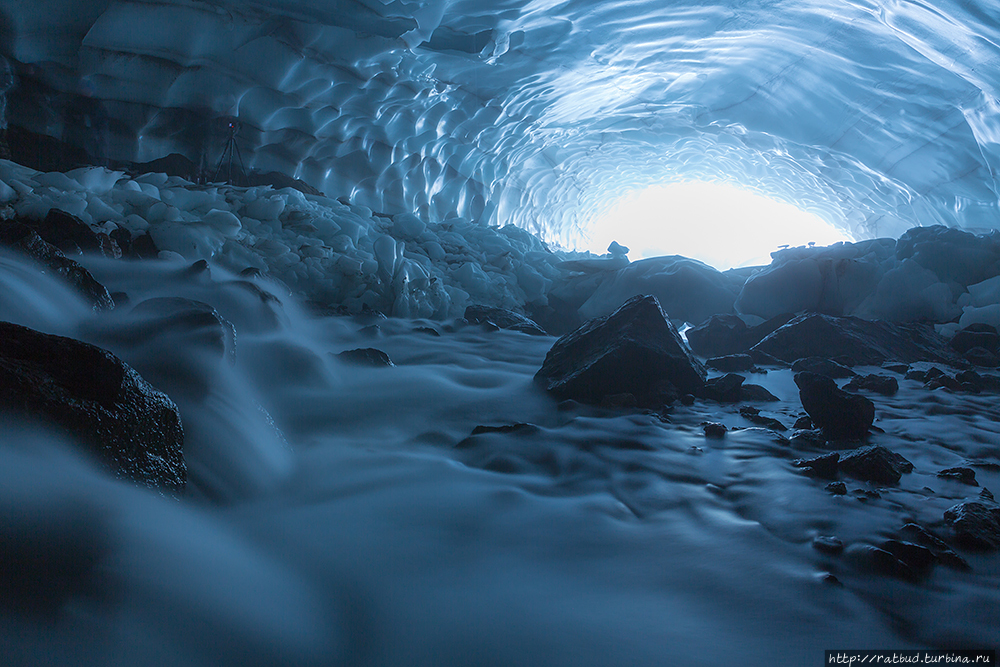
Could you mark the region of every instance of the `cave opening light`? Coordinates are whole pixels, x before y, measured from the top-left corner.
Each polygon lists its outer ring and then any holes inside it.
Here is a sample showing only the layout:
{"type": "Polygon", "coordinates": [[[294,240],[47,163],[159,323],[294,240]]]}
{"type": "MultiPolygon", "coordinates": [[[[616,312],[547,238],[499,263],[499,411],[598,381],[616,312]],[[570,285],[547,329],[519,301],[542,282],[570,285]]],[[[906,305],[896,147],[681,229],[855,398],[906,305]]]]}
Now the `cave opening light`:
{"type": "Polygon", "coordinates": [[[629,257],[633,260],[666,255],[681,255],[702,261],[720,270],[768,264],[771,260],[770,253],[784,246],[816,245],[823,246],[842,241],[854,241],[845,231],[816,215],[795,206],[729,185],[711,182],[690,181],[654,185],[633,191],[610,205],[605,212],[597,215],[584,230],[588,238],[583,249],[604,254],[612,240],[630,248],[629,257]]]}

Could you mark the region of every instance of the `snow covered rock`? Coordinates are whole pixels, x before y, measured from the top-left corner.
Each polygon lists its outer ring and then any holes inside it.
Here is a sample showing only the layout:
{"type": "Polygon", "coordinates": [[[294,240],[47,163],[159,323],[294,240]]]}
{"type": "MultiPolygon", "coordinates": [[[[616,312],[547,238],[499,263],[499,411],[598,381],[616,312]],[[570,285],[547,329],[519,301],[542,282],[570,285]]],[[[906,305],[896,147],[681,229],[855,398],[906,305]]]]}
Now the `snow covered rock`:
{"type": "Polygon", "coordinates": [[[183,490],[186,482],[186,468],[182,450],[184,435],[177,407],[166,395],[153,388],[132,368],[107,351],[76,340],[45,334],[10,323],[0,323],[0,405],[16,414],[54,424],[75,436],[86,449],[116,474],[146,485],[176,492],[183,490]]]}
{"type": "Polygon", "coordinates": [[[930,326],[919,324],[900,324],[881,321],[868,321],[853,317],[841,318],[818,314],[807,314],[797,317],[762,340],[753,349],[788,362],[807,357],[820,356],[828,358],[847,357],[862,365],[879,365],[888,360],[905,362],[930,361],[961,367],[967,365],[930,326]]]}
{"type": "Polygon", "coordinates": [[[795,375],[794,380],[799,389],[800,397],[803,407],[815,425],[823,429],[826,435],[835,439],[852,439],[865,437],[874,420],[875,410],[872,402],[864,397],[841,390],[831,378],[814,373],[802,372],[795,375]]]}
{"type": "Polygon", "coordinates": [[[706,373],[700,362],[692,357],[655,297],[647,295],[632,298],[610,316],[592,319],[576,330],[560,338],[549,351],[535,378],[547,391],[560,398],[573,398],[582,402],[597,403],[607,396],[631,394],[642,404],[662,405],[680,393],[694,393],[704,385],[706,373]]]}

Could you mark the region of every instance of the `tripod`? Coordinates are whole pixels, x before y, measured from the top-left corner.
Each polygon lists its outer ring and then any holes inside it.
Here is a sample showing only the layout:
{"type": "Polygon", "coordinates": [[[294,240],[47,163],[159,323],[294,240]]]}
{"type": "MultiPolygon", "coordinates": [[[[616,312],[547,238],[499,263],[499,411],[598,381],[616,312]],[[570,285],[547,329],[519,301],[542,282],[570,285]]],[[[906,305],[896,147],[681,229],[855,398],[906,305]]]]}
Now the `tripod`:
{"type": "Polygon", "coordinates": [[[213,178],[213,182],[218,182],[218,178],[224,164],[227,160],[228,154],[228,176],[226,182],[233,185],[233,160],[234,154],[238,158],[240,171],[242,174],[243,182],[247,182],[247,176],[244,164],[236,141],[236,137],[240,128],[240,123],[234,120],[229,122],[229,136],[222,152],[217,169],[213,178]]]}

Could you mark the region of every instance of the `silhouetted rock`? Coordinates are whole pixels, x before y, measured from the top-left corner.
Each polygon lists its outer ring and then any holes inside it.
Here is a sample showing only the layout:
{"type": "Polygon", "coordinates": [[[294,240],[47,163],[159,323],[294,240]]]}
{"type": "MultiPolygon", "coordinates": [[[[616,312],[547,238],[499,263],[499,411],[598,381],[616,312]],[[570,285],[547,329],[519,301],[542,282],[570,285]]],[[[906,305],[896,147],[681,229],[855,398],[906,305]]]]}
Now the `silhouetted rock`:
{"type": "Polygon", "coordinates": [[[547,335],[547,332],[531,319],[510,310],[477,305],[468,306],[464,314],[464,318],[471,323],[478,324],[491,323],[501,329],[509,329],[533,335],[547,335]]]}
{"type": "Polygon", "coordinates": [[[821,357],[808,357],[795,360],[791,367],[792,371],[796,373],[801,372],[809,372],[827,376],[833,378],[843,378],[852,377],[856,375],[854,371],[847,367],[834,361],[821,357]]]}
{"type": "Polygon", "coordinates": [[[800,397],[803,407],[817,427],[821,428],[830,437],[836,439],[861,438],[865,437],[874,420],[874,405],[865,397],[845,392],[837,387],[835,382],[829,377],[813,373],[803,372],[795,375],[794,380],[799,389],[800,397]]]}
{"type": "Polygon", "coordinates": [[[180,492],[186,483],[186,469],[182,453],[183,433],[177,408],[167,396],[153,388],[134,370],[109,352],[77,340],[45,334],[10,323],[0,323],[0,404],[5,410],[61,427],[83,445],[116,474],[150,486],[180,492]]]}
{"type": "Polygon", "coordinates": [[[838,471],[840,455],[836,451],[810,459],[800,459],[793,461],[793,465],[802,469],[804,473],[810,476],[826,479],[836,479],[838,471]]]}
{"type": "Polygon", "coordinates": [[[963,368],[968,365],[930,325],[911,323],[904,324],[864,320],[852,317],[842,318],[813,313],[798,316],[765,338],[753,348],[787,362],[792,362],[798,359],[818,356],[832,359],[841,356],[848,357],[859,365],[879,365],[890,359],[907,363],[922,361],[940,362],[963,368]]]}
{"type": "Polygon", "coordinates": [[[794,316],[790,314],[778,315],[757,326],[748,327],[742,319],[735,315],[727,314],[717,314],[697,326],[687,330],[686,337],[693,351],[703,356],[712,357],[745,353],[774,331],[788,322],[794,316]]]}
{"type": "Polygon", "coordinates": [[[742,406],[739,414],[749,421],[775,431],[786,431],[787,427],[775,418],[765,416],[760,414],[758,409],[749,406],[742,406]]]}
{"type": "Polygon", "coordinates": [[[750,371],[754,366],[754,360],[747,354],[734,354],[730,355],[709,358],[706,362],[706,367],[723,372],[731,372],[750,371]]]}
{"type": "Polygon", "coordinates": [[[956,480],[964,484],[972,486],[979,486],[976,480],[975,473],[971,468],[965,467],[954,467],[942,470],[937,473],[938,477],[956,480]]]}
{"type": "Polygon", "coordinates": [[[389,356],[383,351],[376,348],[359,348],[342,352],[336,355],[339,360],[356,365],[374,367],[393,367],[394,365],[389,356]]]}
{"type": "Polygon", "coordinates": [[[88,270],[73,260],[66,257],[61,251],[41,238],[36,232],[19,223],[0,223],[0,243],[26,255],[45,267],[74,287],[85,297],[95,310],[112,310],[116,306],[106,287],[99,283],[88,270]]]}
{"type": "Polygon", "coordinates": [[[656,298],[651,296],[637,296],[629,300],[610,316],[592,319],[576,330],[562,337],[552,346],[535,378],[546,390],[560,398],[572,398],[583,402],[598,403],[606,396],[631,392],[643,405],[661,405],[681,394],[697,392],[704,384],[706,370],[691,356],[676,330],[662,311],[656,298]]]}
{"type": "Polygon", "coordinates": [[[762,402],[775,402],[781,400],[765,388],[759,385],[745,383],[740,387],[741,401],[762,402]]]}
{"type": "Polygon", "coordinates": [[[831,482],[824,488],[829,492],[834,495],[847,495],[847,488],[845,483],[841,482],[831,482]]]}
{"type": "Polygon", "coordinates": [[[983,348],[995,354],[1000,348],[1000,335],[995,331],[985,331],[966,328],[956,333],[949,343],[952,348],[958,352],[963,354],[974,348],[983,348]]]}
{"type": "Polygon", "coordinates": [[[813,538],[812,545],[814,549],[823,553],[834,555],[838,555],[842,553],[844,549],[844,544],[840,539],[830,536],[817,536],[813,538]]]}
{"type": "Polygon", "coordinates": [[[879,484],[894,484],[898,483],[903,473],[911,473],[914,465],[903,457],[882,446],[874,445],[864,447],[842,454],[839,460],[839,470],[854,478],[879,484]]]}
{"type": "Polygon", "coordinates": [[[887,376],[872,374],[861,376],[859,375],[852,378],[850,382],[844,386],[845,390],[852,391],[867,390],[887,396],[894,396],[898,391],[899,388],[897,379],[887,376]]]}
{"type": "Polygon", "coordinates": [[[114,258],[120,258],[122,254],[120,249],[110,236],[103,232],[96,232],[86,223],[79,218],[60,210],[52,209],[42,221],[36,221],[22,218],[18,220],[35,231],[41,238],[65,252],[75,254],[79,252],[91,252],[114,258]]]}
{"type": "Polygon", "coordinates": [[[706,437],[711,438],[720,438],[724,436],[729,429],[723,424],[715,422],[708,422],[703,425],[703,430],[706,437]]]}
{"type": "Polygon", "coordinates": [[[900,532],[911,540],[929,549],[941,564],[951,568],[968,572],[971,568],[967,561],[951,549],[945,542],[925,528],[915,523],[910,522],[904,525],[900,532]]]}
{"type": "Polygon", "coordinates": [[[726,375],[710,379],[706,381],[697,394],[700,397],[724,403],[730,403],[739,402],[742,398],[741,386],[746,379],[742,376],[728,372],[726,375]]]}
{"type": "Polygon", "coordinates": [[[864,574],[888,576],[912,582],[920,581],[921,575],[899,559],[889,551],[872,545],[862,544],[853,544],[844,551],[844,557],[855,569],[864,574]]]}
{"type": "Polygon", "coordinates": [[[984,499],[984,501],[973,501],[965,502],[955,505],[944,513],[944,520],[949,523],[955,534],[956,541],[962,546],[969,549],[991,551],[1000,549],[1000,506],[994,503],[984,499]]]}
{"type": "Polygon", "coordinates": [[[986,368],[995,368],[1000,367],[1000,357],[995,352],[979,346],[968,349],[962,356],[974,366],[986,368]]]}

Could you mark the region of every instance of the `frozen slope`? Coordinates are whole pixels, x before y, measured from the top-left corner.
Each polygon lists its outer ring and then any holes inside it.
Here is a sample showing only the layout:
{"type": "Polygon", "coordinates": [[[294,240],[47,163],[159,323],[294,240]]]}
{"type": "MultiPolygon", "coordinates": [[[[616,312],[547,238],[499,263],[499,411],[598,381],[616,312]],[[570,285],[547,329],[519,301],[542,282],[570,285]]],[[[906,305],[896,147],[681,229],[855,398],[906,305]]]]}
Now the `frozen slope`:
{"type": "Polygon", "coordinates": [[[723,180],[800,204],[862,238],[896,236],[914,224],[991,228],[996,226],[997,184],[994,173],[1000,159],[1000,9],[989,1],[797,0],[703,2],[502,0],[292,2],[287,0],[167,2],[39,0],[0,8],[0,51],[14,63],[21,85],[10,94],[11,123],[51,136],[75,138],[67,111],[82,100],[100,100],[109,118],[105,150],[111,158],[145,161],[176,151],[215,166],[226,137],[226,120],[241,120],[240,143],[252,167],[290,173],[335,196],[350,194],[353,203],[392,213],[413,212],[433,222],[459,216],[476,221],[518,224],[552,240],[573,241],[579,224],[627,189],[674,179],[723,180]]]}

